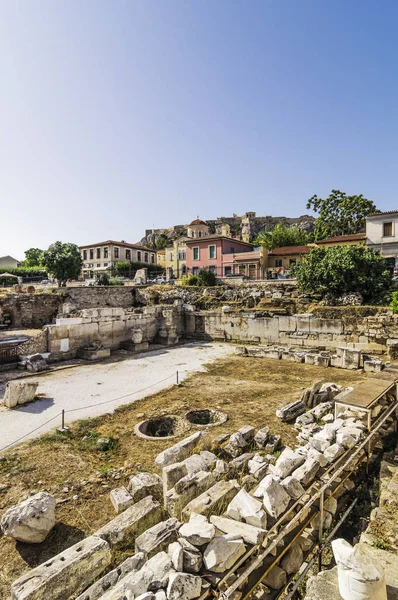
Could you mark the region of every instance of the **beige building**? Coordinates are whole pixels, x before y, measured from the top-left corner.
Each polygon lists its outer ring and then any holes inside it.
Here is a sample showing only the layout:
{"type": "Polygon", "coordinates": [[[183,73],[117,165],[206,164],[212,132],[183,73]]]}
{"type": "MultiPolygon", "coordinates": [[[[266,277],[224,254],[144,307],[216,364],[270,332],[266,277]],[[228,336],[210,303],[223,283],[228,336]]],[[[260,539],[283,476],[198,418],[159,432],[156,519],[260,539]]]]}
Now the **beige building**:
{"type": "Polygon", "coordinates": [[[172,278],[176,278],[178,279],[187,274],[186,261],[186,242],[188,238],[182,237],[173,242],[173,245],[166,248],[165,251],[165,260],[166,276],[168,279],[172,278]]]}
{"type": "Polygon", "coordinates": [[[9,255],[5,256],[0,257],[0,268],[15,268],[19,266],[20,262],[9,255]]]}
{"type": "Polygon", "coordinates": [[[165,269],[166,265],[166,252],[163,248],[163,250],[158,250],[157,253],[157,264],[160,268],[165,269]]]}
{"type": "Polygon", "coordinates": [[[157,252],[149,248],[121,241],[108,240],[108,241],[82,246],[80,246],[80,251],[83,262],[82,273],[84,278],[93,278],[99,273],[107,271],[112,275],[114,267],[117,262],[121,262],[142,263],[148,265],[157,265],[157,252]]]}
{"type": "Polygon", "coordinates": [[[289,246],[276,248],[269,252],[267,258],[267,265],[268,277],[276,277],[285,273],[295,264],[299,262],[311,251],[312,247],[305,245],[303,246],[289,246]]]}
{"type": "Polygon", "coordinates": [[[187,234],[189,238],[199,238],[204,237],[209,235],[209,228],[207,223],[199,219],[196,219],[189,224],[187,228],[187,234]]]}

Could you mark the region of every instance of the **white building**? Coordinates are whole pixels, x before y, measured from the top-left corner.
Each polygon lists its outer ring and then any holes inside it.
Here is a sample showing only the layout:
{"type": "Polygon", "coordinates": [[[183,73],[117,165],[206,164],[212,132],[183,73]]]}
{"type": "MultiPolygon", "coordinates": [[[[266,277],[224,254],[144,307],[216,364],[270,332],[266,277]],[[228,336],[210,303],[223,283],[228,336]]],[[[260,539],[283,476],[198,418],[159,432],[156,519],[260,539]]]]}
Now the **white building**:
{"type": "Polygon", "coordinates": [[[15,268],[19,266],[20,262],[16,259],[14,258],[9,255],[5,256],[0,257],[0,268],[15,268]]]}
{"type": "Polygon", "coordinates": [[[368,248],[379,250],[382,256],[391,260],[392,266],[398,269],[398,211],[388,211],[371,215],[366,218],[366,233],[367,239],[366,243],[368,248]]]}

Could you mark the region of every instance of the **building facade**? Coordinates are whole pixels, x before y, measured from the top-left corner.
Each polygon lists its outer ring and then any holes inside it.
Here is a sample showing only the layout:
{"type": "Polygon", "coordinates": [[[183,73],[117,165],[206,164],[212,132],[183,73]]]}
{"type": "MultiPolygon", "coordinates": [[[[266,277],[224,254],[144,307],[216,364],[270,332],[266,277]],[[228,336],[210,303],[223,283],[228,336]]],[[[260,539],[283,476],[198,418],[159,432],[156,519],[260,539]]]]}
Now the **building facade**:
{"type": "Polygon", "coordinates": [[[299,262],[311,251],[312,247],[307,245],[301,246],[291,246],[276,248],[269,252],[267,258],[267,278],[276,278],[281,275],[288,273],[292,266],[299,262]]]}
{"type": "Polygon", "coordinates": [[[187,232],[188,238],[200,238],[205,237],[209,235],[209,228],[206,222],[199,219],[196,219],[189,224],[187,228],[187,232]]]}
{"type": "Polygon", "coordinates": [[[186,265],[188,274],[197,274],[200,269],[206,269],[212,272],[218,277],[227,277],[238,273],[238,263],[235,256],[255,251],[253,245],[234,238],[226,237],[219,235],[209,235],[204,238],[187,239],[186,244],[186,265]]]}
{"type": "Polygon", "coordinates": [[[391,267],[398,270],[398,211],[389,211],[371,215],[366,218],[366,243],[368,248],[380,251],[381,255],[387,259],[391,267]]]}
{"type": "Polygon", "coordinates": [[[0,257],[0,268],[15,268],[19,266],[20,262],[14,258],[9,255],[5,256],[0,257]]]}
{"type": "Polygon", "coordinates": [[[186,243],[189,238],[181,237],[174,241],[172,246],[168,246],[165,250],[165,256],[166,278],[169,279],[179,279],[187,274],[186,257],[187,248],[186,243]]]}
{"type": "Polygon", "coordinates": [[[138,262],[147,265],[157,265],[157,252],[152,249],[123,241],[119,242],[111,240],[107,241],[79,247],[83,263],[82,272],[83,278],[92,278],[104,271],[113,274],[114,267],[117,262],[138,262]]]}
{"type": "Polygon", "coordinates": [[[366,233],[359,233],[357,234],[353,234],[337,236],[325,239],[326,240],[319,240],[313,244],[308,244],[311,246],[317,246],[325,248],[333,247],[337,246],[358,245],[366,245],[366,233]]]}

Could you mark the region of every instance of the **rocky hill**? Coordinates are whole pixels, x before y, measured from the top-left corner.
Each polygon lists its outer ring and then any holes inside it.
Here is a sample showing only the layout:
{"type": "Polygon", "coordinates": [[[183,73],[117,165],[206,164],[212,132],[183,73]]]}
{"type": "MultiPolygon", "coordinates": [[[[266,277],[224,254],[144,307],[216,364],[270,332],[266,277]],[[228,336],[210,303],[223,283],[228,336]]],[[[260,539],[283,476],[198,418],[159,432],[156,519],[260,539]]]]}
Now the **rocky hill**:
{"type": "MultiPolygon", "coordinates": [[[[282,216],[278,217],[268,216],[257,216],[256,213],[250,212],[242,216],[235,215],[228,217],[219,217],[213,220],[209,219],[205,220],[211,233],[221,233],[221,227],[225,224],[229,224],[232,235],[248,235],[252,242],[261,231],[271,231],[279,222],[289,226],[298,226],[308,232],[314,231],[315,225],[315,217],[306,214],[296,218],[282,216]]],[[[167,237],[171,242],[177,238],[187,234],[187,230],[188,224],[184,225],[174,225],[169,228],[159,229],[149,229],[145,231],[145,235],[138,243],[142,245],[150,245],[155,244],[157,239],[161,236],[167,237]]]]}

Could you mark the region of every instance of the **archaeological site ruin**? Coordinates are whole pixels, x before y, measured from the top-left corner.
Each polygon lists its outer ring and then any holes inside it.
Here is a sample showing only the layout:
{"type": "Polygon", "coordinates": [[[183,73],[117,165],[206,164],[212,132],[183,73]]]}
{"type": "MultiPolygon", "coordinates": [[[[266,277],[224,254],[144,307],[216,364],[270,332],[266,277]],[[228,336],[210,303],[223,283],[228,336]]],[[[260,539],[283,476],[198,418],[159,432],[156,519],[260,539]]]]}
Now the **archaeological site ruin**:
{"type": "Polygon", "coordinates": [[[15,431],[15,442],[0,443],[0,556],[4,571],[0,579],[0,598],[18,600],[212,600],[385,600],[398,599],[398,385],[398,317],[387,307],[318,305],[314,299],[299,293],[293,282],[278,281],[204,288],[174,286],[67,288],[40,294],[10,294],[0,297],[0,423],[11,429],[17,416],[39,431],[15,431]],[[57,390],[81,390],[91,377],[95,384],[87,397],[87,411],[97,404],[97,413],[66,411],[46,426],[46,413],[57,401],[57,390]],[[161,359],[170,356],[174,376],[159,387],[114,405],[106,402],[144,387],[139,374],[155,364],[154,383],[165,380],[161,359]],[[217,359],[191,368],[186,362],[193,351],[202,352],[216,344],[226,350],[217,359]],[[183,351],[183,359],[172,361],[177,348],[183,351]]]}

